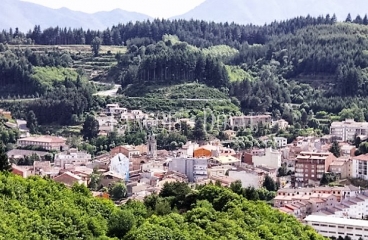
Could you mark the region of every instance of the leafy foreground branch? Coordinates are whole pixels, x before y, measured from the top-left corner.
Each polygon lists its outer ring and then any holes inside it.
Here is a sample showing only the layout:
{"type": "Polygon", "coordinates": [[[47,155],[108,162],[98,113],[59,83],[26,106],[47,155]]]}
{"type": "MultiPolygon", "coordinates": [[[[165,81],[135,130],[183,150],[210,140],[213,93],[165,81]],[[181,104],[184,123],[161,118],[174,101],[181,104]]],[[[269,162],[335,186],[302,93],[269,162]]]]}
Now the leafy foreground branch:
{"type": "Polygon", "coordinates": [[[93,197],[86,187],[77,185],[70,189],[51,180],[34,177],[26,179],[7,173],[0,173],[0,220],[0,239],[130,239],[148,239],[152,240],[171,239],[287,239],[324,239],[310,228],[301,224],[295,219],[270,208],[266,203],[249,201],[228,189],[213,185],[202,186],[196,191],[180,183],[166,185],[160,195],[153,195],[146,199],[144,203],[131,201],[120,207],[115,206],[111,201],[93,197]]]}

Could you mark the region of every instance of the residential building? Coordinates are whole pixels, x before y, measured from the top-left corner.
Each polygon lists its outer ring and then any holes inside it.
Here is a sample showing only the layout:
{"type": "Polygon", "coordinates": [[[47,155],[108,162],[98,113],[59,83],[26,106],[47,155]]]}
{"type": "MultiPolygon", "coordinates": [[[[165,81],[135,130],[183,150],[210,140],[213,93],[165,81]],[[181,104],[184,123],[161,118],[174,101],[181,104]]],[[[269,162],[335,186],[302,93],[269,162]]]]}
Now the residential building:
{"type": "Polygon", "coordinates": [[[332,153],[328,152],[323,153],[313,152],[301,152],[297,157],[295,161],[295,184],[299,186],[304,186],[309,184],[313,184],[321,180],[324,173],[328,172],[331,163],[337,159],[332,153]]]}
{"type": "Polygon", "coordinates": [[[274,141],[276,142],[276,146],[279,148],[282,148],[287,146],[287,138],[283,137],[274,137],[274,141]]]}
{"type": "Polygon", "coordinates": [[[347,219],[328,216],[310,215],[305,218],[305,222],[319,233],[324,236],[329,238],[334,237],[339,237],[339,236],[343,237],[347,236],[354,240],[358,240],[361,238],[368,238],[368,221],[362,220],[347,219]]]}
{"type": "Polygon", "coordinates": [[[37,155],[40,159],[45,159],[45,156],[51,153],[43,151],[26,150],[20,149],[14,149],[12,150],[11,150],[6,153],[9,159],[21,159],[27,156],[29,157],[33,155],[37,155]]]}
{"type": "Polygon", "coordinates": [[[114,130],[114,126],[116,126],[118,122],[114,118],[113,116],[108,116],[101,114],[103,115],[99,115],[101,116],[96,117],[97,122],[98,120],[99,126],[99,130],[102,131],[106,132],[110,132],[114,130]]]}
{"type": "Polygon", "coordinates": [[[235,138],[237,133],[236,131],[229,129],[231,130],[226,130],[222,132],[227,135],[229,140],[231,140],[235,138]]]}
{"type": "Polygon", "coordinates": [[[200,146],[200,147],[195,149],[193,153],[194,158],[199,158],[204,157],[209,158],[213,156],[218,156],[219,152],[219,146],[211,145],[203,145],[205,146],[200,146]]]}
{"type": "Polygon", "coordinates": [[[351,163],[350,159],[346,158],[338,158],[330,164],[329,168],[329,172],[336,173],[339,177],[341,179],[345,179],[350,177],[351,176],[351,172],[350,167],[351,166],[350,161],[351,163]]]}
{"type": "Polygon", "coordinates": [[[86,152],[80,151],[77,150],[79,149],[71,149],[68,151],[62,152],[55,155],[55,161],[54,159],[55,166],[64,168],[65,169],[67,165],[71,165],[76,166],[86,165],[90,160],[91,162],[91,155],[86,152]]]}
{"type": "Polygon", "coordinates": [[[87,181],[81,177],[77,175],[70,172],[66,172],[62,174],[53,178],[54,181],[65,184],[66,186],[71,187],[75,184],[80,184],[87,185],[87,181]]]}
{"type": "Polygon", "coordinates": [[[211,157],[210,160],[211,165],[215,165],[216,166],[221,165],[219,166],[224,165],[239,166],[241,161],[241,160],[233,156],[229,155],[221,155],[217,157],[211,157]]]}
{"type": "Polygon", "coordinates": [[[208,159],[206,158],[175,158],[170,162],[169,163],[169,170],[171,171],[175,171],[180,173],[185,174],[190,182],[197,182],[203,179],[207,178],[207,173],[208,159]]]}
{"type": "Polygon", "coordinates": [[[194,153],[194,149],[200,148],[198,147],[200,146],[196,143],[191,143],[193,142],[189,141],[178,150],[178,156],[181,157],[187,157],[192,158],[194,153]]]}
{"type": "Polygon", "coordinates": [[[5,111],[4,109],[0,109],[0,116],[9,120],[13,119],[12,118],[11,112],[9,111],[5,111]]]}
{"type": "Polygon", "coordinates": [[[347,198],[355,197],[359,193],[359,188],[355,187],[352,185],[341,187],[325,187],[303,188],[283,188],[278,190],[274,203],[275,206],[282,206],[285,204],[292,203],[298,200],[308,200],[311,198],[322,198],[325,196],[333,195],[336,196],[336,200],[339,202],[347,198]]]}
{"type": "Polygon", "coordinates": [[[128,157],[129,159],[135,157],[140,156],[140,149],[136,148],[135,146],[129,145],[121,145],[123,146],[118,146],[112,149],[111,149],[110,153],[113,155],[120,153],[121,153],[128,157]]]}
{"type": "Polygon", "coordinates": [[[260,149],[256,151],[252,151],[253,154],[254,152],[254,156],[252,153],[251,159],[252,163],[255,167],[260,166],[266,166],[270,167],[277,168],[281,167],[281,152],[277,150],[275,150],[271,148],[268,148],[260,150],[260,149]]]}
{"type": "Polygon", "coordinates": [[[354,197],[350,197],[345,199],[338,204],[331,206],[330,206],[325,209],[318,212],[318,214],[329,216],[340,217],[338,218],[360,219],[366,219],[368,216],[368,196],[364,193],[359,193],[354,197]]]}
{"type": "Polygon", "coordinates": [[[21,147],[25,147],[30,146],[39,147],[47,150],[51,150],[62,151],[66,146],[66,139],[61,137],[44,135],[40,136],[36,136],[18,139],[17,144],[21,147]]]}
{"type": "Polygon", "coordinates": [[[221,165],[219,166],[212,166],[207,170],[208,174],[209,177],[214,176],[226,176],[226,173],[231,169],[235,170],[237,169],[233,166],[229,165],[221,165]]]}
{"type": "Polygon", "coordinates": [[[126,181],[130,180],[129,179],[129,172],[130,162],[128,157],[121,153],[119,153],[113,157],[110,161],[110,165],[109,168],[110,172],[114,172],[115,173],[119,176],[126,181]]]}
{"type": "Polygon", "coordinates": [[[111,171],[110,171],[103,173],[101,176],[100,183],[103,187],[107,187],[116,182],[127,181],[126,178],[127,177],[122,177],[121,174],[111,171]]]}
{"type": "Polygon", "coordinates": [[[278,125],[278,128],[283,130],[287,128],[289,125],[289,123],[285,120],[283,119],[279,119],[281,120],[271,121],[271,125],[273,126],[278,125]]]}
{"type": "Polygon", "coordinates": [[[256,189],[258,189],[262,187],[264,182],[265,176],[268,175],[264,171],[256,169],[244,169],[242,170],[229,170],[229,177],[236,180],[240,180],[243,188],[252,187],[256,189]]]}
{"type": "Polygon", "coordinates": [[[231,183],[233,183],[237,181],[237,180],[227,176],[211,176],[209,180],[203,181],[203,184],[207,184],[211,181],[214,182],[218,182],[222,185],[220,186],[230,187],[231,183]]]}
{"type": "Polygon", "coordinates": [[[258,127],[259,124],[261,124],[266,127],[269,127],[271,124],[271,116],[269,115],[260,115],[248,116],[242,115],[244,116],[235,116],[230,118],[230,126],[233,127],[238,127],[238,128],[242,127],[244,128],[248,127],[255,128],[253,127],[258,127]]]}
{"type": "Polygon", "coordinates": [[[30,175],[29,174],[27,169],[20,166],[18,166],[14,164],[12,164],[12,167],[11,172],[16,175],[18,175],[24,178],[26,178],[30,175]]]}
{"type": "Polygon", "coordinates": [[[351,164],[351,177],[354,178],[361,178],[365,180],[368,180],[368,154],[363,154],[365,155],[361,155],[352,157],[351,164]]]}
{"type": "Polygon", "coordinates": [[[349,141],[353,140],[355,136],[360,135],[367,136],[368,134],[368,122],[356,122],[352,119],[346,119],[345,121],[339,122],[332,122],[330,129],[330,134],[339,140],[345,141],[349,141]]]}

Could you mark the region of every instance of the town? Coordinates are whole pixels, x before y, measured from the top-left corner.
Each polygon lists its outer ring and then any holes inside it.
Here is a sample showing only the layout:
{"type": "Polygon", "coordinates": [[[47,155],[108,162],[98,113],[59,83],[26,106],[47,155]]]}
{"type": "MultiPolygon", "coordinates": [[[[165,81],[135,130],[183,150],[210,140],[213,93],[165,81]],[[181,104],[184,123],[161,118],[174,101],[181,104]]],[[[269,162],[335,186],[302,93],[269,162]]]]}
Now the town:
{"type": "MultiPolygon", "coordinates": [[[[270,115],[257,115],[247,116],[243,115],[228,118],[229,129],[224,131],[227,140],[214,139],[210,141],[193,142],[189,141],[177,149],[170,151],[157,149],[157,140],[154,134],[147,135],[145,144],[137,145],[122,145],[113,147],[110,151],[100,155],[94,156],[84,151],[68,146],[66,138],[48,135],[30,135],[24,120],[17,120],[17,124],[8,124],[9,128],[18,127],[22,135],[17,142],[18,148],[8,151],[7,155],[12,165],[12,172],[25,178],[35,175],[50,178],[71,188],[76,183],[88,186],[95,197],[112,198],[118,206],[130,199],[142,201],[151,194],[160,192],[165,183],[183,182],[191,186],[215,183],[227,187],[239,183],[243,188],[264,189],[275,192],[270,202],[277,210],[296,217],[301,221],[312,226],[321,234],[328,237],[343,235],[356,239],[367,236],[368,202],[368,191],[355,186],[349,180],[353,179],[368,180],[368,154],[355,155],[357,149],[352,140],[357,137],[362,142],[367,139],[368,123],[355,121],[350,119],[340,122],[332,122],[329,135],[320,137],[298,137],[290,144],[285,137],[260,136],[259,140],[264,142],[264,148],[253,147],[247,150],[231,149],[229,145],[240,129],[251,128],[261,125],[267,128],[277,127],[283,129],[288,128],[288,122],[282,119],[273,120],[270,115]],[[110,188],[123,183],[126,188],[122,195],[110,196],[110,188]],[[332,146],[337,144],[338,153],[331,152],[332,146]],[[271,140],[273,144],[267,144],[271,140]]],[[[105,109],[95,117],[99,126],[98,135],[107,135],[116,130],[119,121],[139,123],[143,127],[155,127],[159,125],[169,131],[175,129],[175,125],[184,121],[194,128],[195,120],[187,119],[177,119],[173,122],[171,118],[155,119],[152,114],[145,113],[140,110],[129,110],[116,104],[107,104],[105,109]]],[[[0,110],[2,117],[10,119],[12,113],[0,110]]],[[[123,125],[117,129],[121,135],[127,127],[123,125]]]]}

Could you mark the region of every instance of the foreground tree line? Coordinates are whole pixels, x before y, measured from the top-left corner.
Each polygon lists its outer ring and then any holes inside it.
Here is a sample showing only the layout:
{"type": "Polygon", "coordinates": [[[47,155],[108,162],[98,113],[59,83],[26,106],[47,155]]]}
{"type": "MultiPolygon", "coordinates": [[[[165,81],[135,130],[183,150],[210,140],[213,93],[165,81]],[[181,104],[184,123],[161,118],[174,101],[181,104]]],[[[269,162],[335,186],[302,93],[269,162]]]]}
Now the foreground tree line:
{"type": "Polygon", "coordinates": [[[0,237],[7,239],[132,239],[160,240],[165,239],[318,239],[325,239],[309,227],[302,225],[294,218],[272,209],[264,202],[248,200],[229,189],[211,184],[199,187],[195,190],[191,189],[185,184],[178,183],[166,184],[159,195],[153,195],[145,199],[144,203],[133,201],[129,201],[118,208],[109,200],[94,198],[86,187],[77,184],[70,189],[49,179],[34,177],[26,179],[3,171],[0,175],[0,216],[3,222],[0,226],[0,237]]]}

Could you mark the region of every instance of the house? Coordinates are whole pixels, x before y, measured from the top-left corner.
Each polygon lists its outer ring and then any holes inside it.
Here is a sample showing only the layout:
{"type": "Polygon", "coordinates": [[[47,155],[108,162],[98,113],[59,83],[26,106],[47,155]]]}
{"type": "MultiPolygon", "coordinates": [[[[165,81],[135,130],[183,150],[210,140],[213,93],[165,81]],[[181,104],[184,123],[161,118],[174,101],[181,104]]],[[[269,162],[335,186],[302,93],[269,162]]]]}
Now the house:
{"type": "Polygon", "coordinates": [[[27,178],[29,175],[28,170],[26,168],[18,166],[14,164],[12,164],[12,170],[11,170],[13,174],[18,175],[24,178],[27,178]]]}
{"type": "Polygon", "coordinates": [[[5,111],[4,109],[0,109],[0,116],[1,116],[6,119],[11,120],[12,118],[11,112],[9,111],[5,111]]]}
{"type": "MultiPolygon", "coordinates": [[[[178,156],[181,157],[194,157],[194,150],[199,148],[199,145],[197,143],[193,143],[190,141],[189,141],[178,150],[178,156]]],[[[197,154],[201,155],[200,153],[197,154]]]]}
{"type": "Polygon", "coordinates": [[[330,164],[329,168],[329,172],[331,172],[339,175],[339,178],[342,179],[350,178],[351,174],[350,165],[351,167],[351,160],[347,158],[338,158],[330,164]]]}
{"type": "Polygon", "coordinates": [[[129,158],[129,159],[135,157],[140,156],[140,149],[138,149],[134,146],[130,145],[121,145],[123,146],[118,146],[110,150],[110,153],[113,155],[115,155],[119,153],[123,154],[129,158]]]}
{"type": "Polygon", "coordinates": [[[66,146],[66,139],[61,137],[44,135],[40,136],[35,136],[24,138],[18,139],[17,144],[22,148],[30,146],[39,147],[47,150],[51,150],[62,151],[66,146]]]}
{"type": "Polygon", "coordinates": [[[217,157],[211,157],[210,160],[211,165],[216,165],[214,166],[223,165],[227,165],[236,166],[240,165],[241,160],[233,156],[229,155],[221,155],[217,157]]]}
{"type": "Polygon", "coordinates": [[[262,187],[266,174],[267,176],[266,172],[256,169],[245,169],[241,170],[229,170],[229,177],[236,180],[240,180],[243,188],[253,187],[256,189],[258,189],[262,187]]]}
{"type": "Polygon", "coordinates": [[[222,132],[226,135],[227,135],[229,140],[232,140],[236,137],[237,133],[236,131],[232,130],[226,130],[222,132]]]}
{"type": "Polygon", "coordinates": [[[246,116],[242,115],[244,116],[236,116],[230,117],[230,125],[232,128],[237,127],[239,128],[242,127],[244,128],[249,127],[251,128],[258,127],[259,124],[261,124],[266,127],[269,127],[271,124],[271,116],[269,115],[260,115],[250,116],[246,116]]]}
{"type": "Polygon", "coordinates": [[[117,173],[112,171],[110,171],[103,173],[101,176],[100,183],[103,187],[107,187],[116,182],[126,181],[126,178],[122,177],[121,175],[117,173]]]}
{"type": "Polygon", "coordinates": [[[207,174],[208,160],[207,158],[173,158],[169,164],[169,171],[175,171],[180,173],[185,174],[190,182],[197,182],[207,178],[207,174]]]}
{"type": "Polygon", "coordinates": [[[129,171],[130,163],[129,158],[127,158],[124,154],[120,153],[119,153],[116,155],[110,160],[109,171],[112,172],[116,173],[119,176],[126,181],[130,180],[129,179],[129,171]]]}
{"type": "Polygon", "coordinates": [[[82,151],[78,151],[78,149],[69,149],[71,150],[65,152],[59,153],[55,155],[55,161],[54,159],[55,166],[64,168],[65,169],[67,165],[79,166],[83,165],[85,166],[90,160],[91,162],[91,155],[87,153],[82,151]]]}
{"type": "Polygon", "coordinates": [[[332,153],[328,152],[321,153],[317,152],[301,152],[297,157],[295,161],[295,180],[297,186],[304,186],[309,184],[312,182],[319,182],[321,180],[324,173],[328,172],[331,163],[337,159],[332,153]]]}
{"type": "Polygon", "coordinates": [[[334,136],[336,139],[344,141],[352,141],[356,135],[360,135],[367,136],[368,134],[368,122],[356,122],[352,119],[346,119],[345,121],[339,122],[332,122],[330,129],[330,135],[334,136]]]}
{"type": "Polygon", "coordinates": [[[271,148],[267,148],[265,149],[260,149],[252,150],[250,154],[244,154],[245,159],[249,159],[245,160],[247,164],[248,163],[250,157],[250,161],[252,165],[256,167],[259,166],[266,166],[276,168],[280,168],[281,166],[281,152],[277,150],[275,150],[271,148]]]}
{"type": "Polygon", "coordinates": [[[70,172],[66,172],[62,174],[53,178],[53,180],[57,182],[62,183],[69,187],[73,186],[75,184],[80,184],[87,185],[87,181],[81,177],[70,172]]]}
{"type": "Polygon", "coordinates": [[[283,137],[274,137],[274,140],[276,143],[277,148],[282,148],[287,146],[287,138],[283,137]]]}
{"type": "Polygon", "coordinates": [[[273,126],[278,125],[278,128],[283,130],[287,128],[289,125],[289,124],[286,120],[282,119],[274,121],[272,119],[271,124],[273,126]]]}
{"type": "Polygon", "coordinates": [[[363,154],[365,155],[361,155],[352,157],[351,164],[351,177],[354,178],[361,178],[365,180],[368,180],[368,154],[363,154]]]}
{"type": "Polygon", "coordinates": [[[118,122],[114,118],[113,116],[99,115],[101,116],[96,117],[97,122],[98,120],[99,126],[99,130],[103,132],[110,132],[114,130],[114,126],[116,126],[118,122]]]}
{"type": "Polygon", "coordinates": [[[209,158],[217,154],[215,153],[219,151],[219,147],[217,146],[209,145],[206,145],[202,146],[198,147],[200,148],[195,149],[193,153],[193,157],[196,158],[204,157],[209,158]]]}

